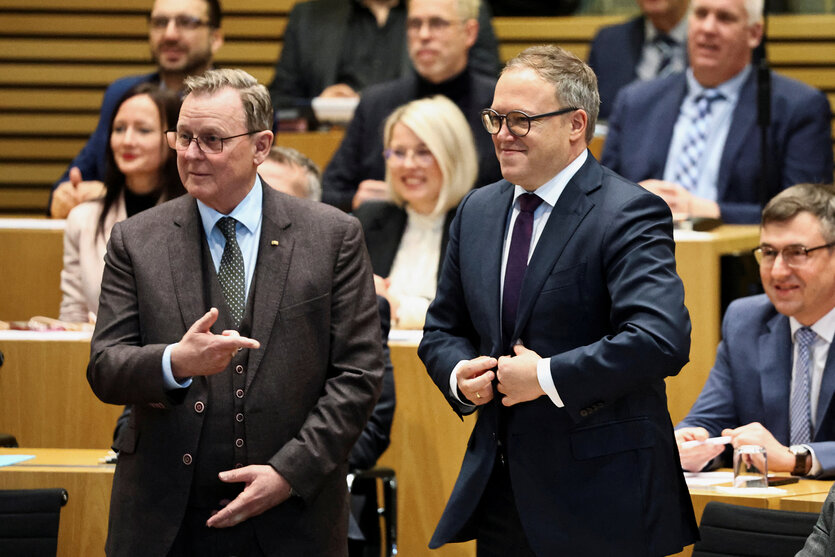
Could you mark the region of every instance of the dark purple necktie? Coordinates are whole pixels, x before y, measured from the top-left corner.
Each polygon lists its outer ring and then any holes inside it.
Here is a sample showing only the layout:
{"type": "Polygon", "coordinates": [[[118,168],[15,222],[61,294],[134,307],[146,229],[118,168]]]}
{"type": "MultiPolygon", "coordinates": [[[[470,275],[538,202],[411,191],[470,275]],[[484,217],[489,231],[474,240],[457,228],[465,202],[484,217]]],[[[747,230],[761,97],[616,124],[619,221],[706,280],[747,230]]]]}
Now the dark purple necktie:
{"type": "Polygon", "coordinates": [[[514,224],[505,272],[502,305],[502,328],[505,342],[512,342],[511,336],[514,329],[523,279],[525,274],[532,237],[534,212],[543,200],[535,194],[527,193],[518,197],[520,211],[514,224]]]}

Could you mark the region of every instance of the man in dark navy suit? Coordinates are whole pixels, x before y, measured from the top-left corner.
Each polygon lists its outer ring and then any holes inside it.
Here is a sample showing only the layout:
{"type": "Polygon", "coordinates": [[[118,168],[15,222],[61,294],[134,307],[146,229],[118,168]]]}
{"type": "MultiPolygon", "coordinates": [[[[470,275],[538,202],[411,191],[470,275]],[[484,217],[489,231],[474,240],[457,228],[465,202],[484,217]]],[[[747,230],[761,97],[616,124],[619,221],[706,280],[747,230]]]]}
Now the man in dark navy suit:
{"type": "Polygon", "coordinates": [[[601,161],[606,166],[664,198],[674,213],[683,217],[719,218],[728,223],[759,223],[761,207],[761,188],[768,199],[790,186],[803,182],[831,182],[833,174],[830,105],[825,95],[812,87],[772,72],[770,76],[771,121],[768,130],[765,175],[761,153],[761,131],[757,123],[757,74],[752,65],[752,52],[763,37],[762,0],[692,0],[688,24],[688,51],[690,68],[685,72],[646,82],[636,82],[623,89],[616,98],[601,161]]]}
{"type": "Polygon", "coordinates": [[[505,180],[473,191],[462,201],[454,221],[435,300],[429,309],[419,355],[455,413],[479,414],[452,494],[429,547],[476,538],[479,556],[624,555],[658,556],[674,553],[695,540],[698,531],[678,458],[666,402],[664,377],[677,374],[688,359],[690,323],[681,282],[675,271],[671,213],[662,200],[598,164],[588,152],[599,104],[595,74],[581,60],[557,47],[531,47],[509,62],[497,84],[491,107],[483,112],[484,127],[490,132],[505,180]]]}

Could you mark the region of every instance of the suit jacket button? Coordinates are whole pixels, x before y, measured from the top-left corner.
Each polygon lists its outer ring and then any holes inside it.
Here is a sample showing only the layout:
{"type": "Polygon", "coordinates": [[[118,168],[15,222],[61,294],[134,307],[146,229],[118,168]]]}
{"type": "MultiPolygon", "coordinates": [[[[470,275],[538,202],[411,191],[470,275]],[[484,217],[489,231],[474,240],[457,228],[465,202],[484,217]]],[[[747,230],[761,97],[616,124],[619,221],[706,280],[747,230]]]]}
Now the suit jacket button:
{"type": "Polygon", "coordinates": [[[579,411],[580,416],[584,417],[588,415],[589,413],[590,412],[586,409],[583,409],[579,411]]]}
{"type": "Polygon", "coordinates": [[[236,421],[240,423],[244,421],[244,415],[241,413],[237,413],[235,417],[236,421]]]}
{"type": "Polygon", "coordinates": [[[194,407],[195,412],[199,414],[203,412],[205,407],[203,402],[202,401],[199,401],[195,402],[194,407]]]}
{"type": "Polygon", "coordinates": [[[183,455],[182,460],[184,464],[188,466],[192,464],[192,455],[191,455],[187,453],[183,455]]]}
{"type": "Polygon", "coordinates": [[[237,366],[236,364],[235,370],[238,375],[243,374],[244,370],[243,366],[239,364],[237,366]]]}
{"type": "Polygon", "coordinates": [[[235,392],[235,396],[240,399],[242,399],[244,395],[244,393],[243,389],[237,389],[235,392]]]}
{"type": "Polygon", "coordinates": [[[243,447],[244,443],[244,440],[241,438],[237,438],[235,442],[236,447],[240,448],[243,447]]]}

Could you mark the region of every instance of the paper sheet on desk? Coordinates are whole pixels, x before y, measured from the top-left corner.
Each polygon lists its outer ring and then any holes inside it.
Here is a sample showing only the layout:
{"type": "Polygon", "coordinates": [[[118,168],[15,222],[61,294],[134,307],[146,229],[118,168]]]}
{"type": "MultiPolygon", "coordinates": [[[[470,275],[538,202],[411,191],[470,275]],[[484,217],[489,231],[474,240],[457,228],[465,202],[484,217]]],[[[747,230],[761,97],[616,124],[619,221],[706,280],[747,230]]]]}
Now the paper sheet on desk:
{"type": "Polygon", "coordinates": [[[733,473],[729,471],[718,471],[716,472],[703,472],[697,473],[685,472],[684,474],[687,485],[691,488],[696,488],[700,487],[713,486],[718,484],[729,483],[733,482],[733,473]]]}
{"type": "Polygon", "coordinates": [[[407,342],[419,343],[421,340],[423,331],[419,329],[420,330],[391,329],[388,338],[389,341],[407,342]]]}
{"type": "Polygon", "coordinates": [[[0,467],[11,466],[27,460],[33,459],[35,455],[0,455],[0,467]]]}

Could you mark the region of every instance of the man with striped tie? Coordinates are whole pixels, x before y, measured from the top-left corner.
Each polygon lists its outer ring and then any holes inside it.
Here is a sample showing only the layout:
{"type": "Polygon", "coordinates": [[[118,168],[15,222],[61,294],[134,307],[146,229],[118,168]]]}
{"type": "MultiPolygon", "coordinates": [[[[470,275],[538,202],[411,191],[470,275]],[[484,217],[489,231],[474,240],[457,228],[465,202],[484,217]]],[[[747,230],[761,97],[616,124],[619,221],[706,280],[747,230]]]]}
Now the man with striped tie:
{"type": "Polygon", "coordinates": [[[722,337],[715,363],[702,392],[688,415],[678,426],[676,432],[683,468],[697,472],[723,451],[724,445],[703,441],[716,436],[727,436],[731,446],[758,445],[766,447],[769,470],[816,477],[835,477],[835,426],[833,400],[835,393],[835,361],[828,354],[835,331],[835,191],[832,186],[801,184],[786,189],[769,202],[762,214],[761,243],[755,250],[765,294],[741,299],[731,304],[723,320],[722,337]]]}
{"type": "Polygon", "coordinates": [[[768,199],[791,185],[803,182],[828,182],[832,180],[833,160],[829,103],[822,93],[806,85],[770,71],[770,111],[764,173],[760,146],[761,130],[757,121],[757,73],[751,63],[753,49],[761,42],[763,0],[693,0],[688,21],[688,52],[690,68],[685,72],[629,85],[618,94],[609,121],[608,133],[601,161],[604,165],[661,196],[677,216],[719,218],[728,223],[755,223],[759,222],[761,187],[768,199]]]}

